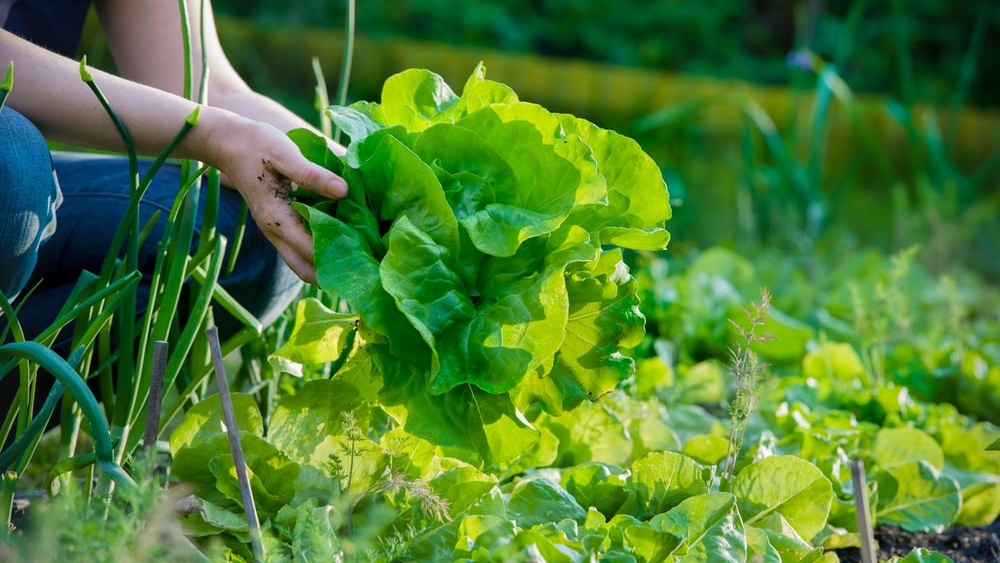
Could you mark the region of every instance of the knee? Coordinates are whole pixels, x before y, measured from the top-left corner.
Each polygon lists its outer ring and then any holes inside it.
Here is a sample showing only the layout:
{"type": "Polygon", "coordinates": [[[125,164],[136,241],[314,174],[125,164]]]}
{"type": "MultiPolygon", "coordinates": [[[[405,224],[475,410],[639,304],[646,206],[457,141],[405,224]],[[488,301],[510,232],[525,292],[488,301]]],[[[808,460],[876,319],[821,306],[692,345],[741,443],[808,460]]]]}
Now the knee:
{"type": "Polygon", "coordinates": [[[39,244],[54,228],[55,210],[59,202],[59,192],[53,173],[49,152],[43,136],[30,121],[10,108],[5,106],[0,112],[0,262],[6,266],[0,270],[0,289],[7,297],[13,297],[22,290],[35,264],[39,244]]]}

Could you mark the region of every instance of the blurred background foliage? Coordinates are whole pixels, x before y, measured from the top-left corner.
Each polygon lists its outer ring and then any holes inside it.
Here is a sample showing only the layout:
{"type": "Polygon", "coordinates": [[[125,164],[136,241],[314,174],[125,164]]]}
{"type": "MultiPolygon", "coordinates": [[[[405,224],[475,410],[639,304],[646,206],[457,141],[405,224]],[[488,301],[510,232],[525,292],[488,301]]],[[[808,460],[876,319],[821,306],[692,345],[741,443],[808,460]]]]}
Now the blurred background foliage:
{"type": "MultiPolygon", "coordinates": [[[[986,24],[995,43],[1000,9],[991,1],[899,0],[874,2],[853,0],[715,0],[709,3],[698,0],[489,0],[457,4],[449,0],[384,0],[357,2],[358,31],[374,37],[404,37],[548,56],[580,59],[718,77],[739,78],[765,84],[786,84],[792,77],[785,58],[796,48],[808,47],[829,61],[848,51],[854,51],[840,72],[856,91],[900,94],[901,48],[909,51],[915,90],[925,99],[948,103],[977,25],[986,24]],[[907,44],[899,44],[901,32],[907,44]]],[[[214,5],[220,14],[246,19],[263,28],[344,28],[344,2],[325,0],[217,0],[214,5]]],[[[979,71],[971,80],[969,102],[990,107],[1000,104],[1000,73],[979,71]]],[[[1000,69],[1000,48],[984,49],[979,65],[982,69],[1000,69]]]]}
{"type": "MultiPolygon", "coordinates": [[[[933,273],[960,266],[1000,281],[1000,121],[1000,3],[935,0],[714,0],[493,0],[458,4],[443,0],[382,0],[356,3],[357,42],[348,100],[378,100],[380,85],[390,74],[417,65],[438,72],[457,91],[478,61],[485,61],[488,76],[512,86],[526,100],[584,117],[637,139],[663,169],[675,208],[670,255],[678,257],[719,243],[750,254],[766,244],[809,259],[822,246],[848,253],[871,247],[890,253],[917,244],[921,260],[933,273]]],[[[348,2],[344,0],[215,0],[224,47],[247,81],[315,122],[313,56],[320,62],[330,92],[336,92],[348,2]]]]}

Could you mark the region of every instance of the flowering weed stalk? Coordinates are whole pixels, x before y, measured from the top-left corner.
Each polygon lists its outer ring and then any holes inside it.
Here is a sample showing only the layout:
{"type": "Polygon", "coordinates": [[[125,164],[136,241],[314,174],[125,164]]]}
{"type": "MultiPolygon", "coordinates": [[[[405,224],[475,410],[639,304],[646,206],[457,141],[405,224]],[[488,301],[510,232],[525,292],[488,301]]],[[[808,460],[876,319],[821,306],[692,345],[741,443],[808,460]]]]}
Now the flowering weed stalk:
{"type": "Polygon", "coordinates": [[[753,344],[773,340],[773,336],[759,330],[767,322],[771,300],[771,296],[767,289],[762,289],[760,301],[742,309],[748,320],[748,325],[743,325],[729,318],[739,332],[740,337],[734,348],[730,348],[731,362],[729,369],[736,381],[735,395],[729,405],[730,424],[730,433],[723,478],[727,480],[732,479],[736,460],[742,447],[743,438],[749,417],[755,406],[758,392],[764,382],[769,365],[761,362],[759,357],[753,349],[753,344]]]}

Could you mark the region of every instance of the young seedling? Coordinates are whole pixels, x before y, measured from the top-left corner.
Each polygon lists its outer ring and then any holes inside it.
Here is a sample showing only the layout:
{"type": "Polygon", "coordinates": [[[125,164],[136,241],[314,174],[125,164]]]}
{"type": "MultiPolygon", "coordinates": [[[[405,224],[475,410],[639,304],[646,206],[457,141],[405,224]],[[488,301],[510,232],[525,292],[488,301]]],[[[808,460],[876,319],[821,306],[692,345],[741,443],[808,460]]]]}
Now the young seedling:
{"type": "Polygon", "coordinates": [[[768,318],[772,295],[764,288],[759,303],[752,303],[750,308],[742,308],[750,323],[746,327],[730,318],[730,322],[739,330],[740,339],[731,350],[731,363],[729,369],[736,381],[736,391],[729,407],[730,423],[730,433],[723,478],[727,480],[732,479],[736,461],[742,447],[743,439],[749,417],[756,405],[757,395],[764,381],[769,365],[761,362],[756,352],[752,349],[754,344],[774,340],[772,335],[760,332],[760,328],[765,324],[768,318]]]}

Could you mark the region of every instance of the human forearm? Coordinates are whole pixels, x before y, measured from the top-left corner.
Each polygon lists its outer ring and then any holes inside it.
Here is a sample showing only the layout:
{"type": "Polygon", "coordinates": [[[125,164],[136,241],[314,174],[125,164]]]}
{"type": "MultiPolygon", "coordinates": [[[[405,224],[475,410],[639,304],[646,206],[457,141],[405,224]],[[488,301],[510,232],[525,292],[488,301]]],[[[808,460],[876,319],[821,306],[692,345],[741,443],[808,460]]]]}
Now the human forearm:
{"type": "MultiPolygon", "coordinates": [[[[289,205],[288,191],[292,184],[327,197],[344,197],[347,187],[343,180],[305,159],[283,131],[268,123],[251,119],[218,107],[204,106],[197,122],[174,151],[173,156],[203,161],[219,169],[246,200],[255,220],[294,271],[307,281],[315,281],[311,239],[301,226],[301,219],[289,205]]],[[[80,77],[77,63],[0,31],[0,62],[15,61],[14,86],[7,103],[31,120],[48,138],[95,149],[122,150],[124,146],[118,131],[100,103],[80,77]]],[[[158,154],[171,142],[187,118],[198,106],[185,98],[94,70],[94,78],[129,131],[139,154],[158,154]]]]}
{"type": "MultiPolygon", "coordinates": [[[[0,61],[14,61],[14,86],[7,100],[9,105],[27,117],[50,139],[88,148],[122,151],[124,145],[119,133],[97,98],[80,76],[78,63],[27,42],[5,31],[0,30],[0,61]]],[[[192,103],[170,94],[92,69],[94,79],[130,132],[140,154],[156,154],[167,145],[196,106],[192,103]]]]}

